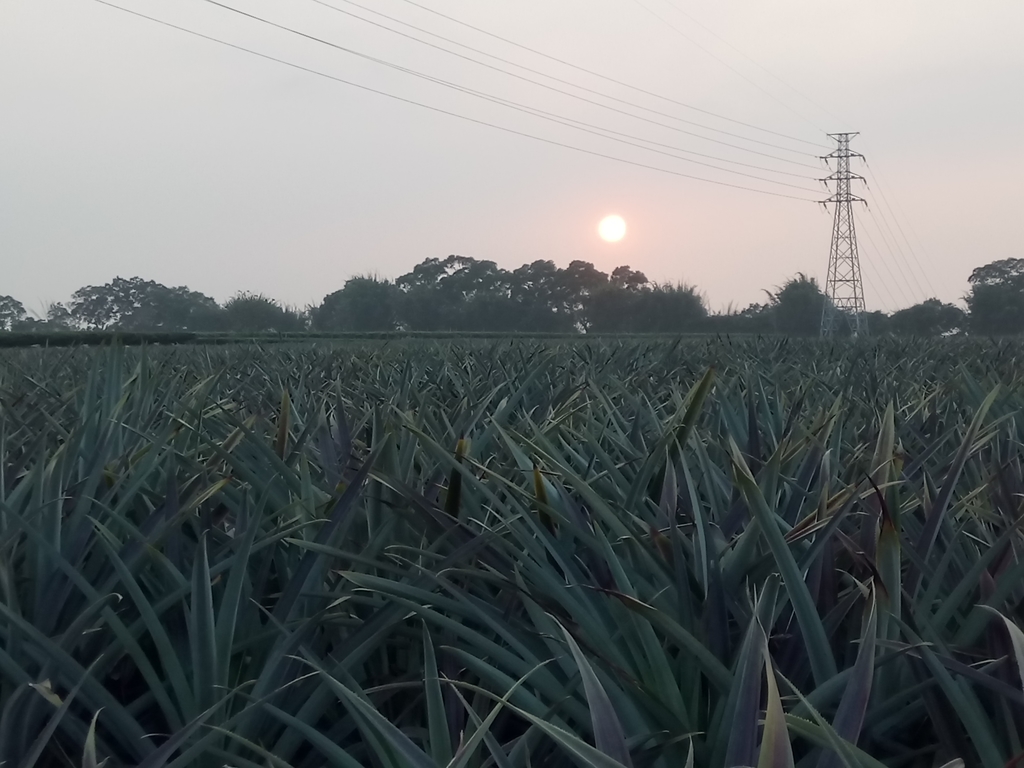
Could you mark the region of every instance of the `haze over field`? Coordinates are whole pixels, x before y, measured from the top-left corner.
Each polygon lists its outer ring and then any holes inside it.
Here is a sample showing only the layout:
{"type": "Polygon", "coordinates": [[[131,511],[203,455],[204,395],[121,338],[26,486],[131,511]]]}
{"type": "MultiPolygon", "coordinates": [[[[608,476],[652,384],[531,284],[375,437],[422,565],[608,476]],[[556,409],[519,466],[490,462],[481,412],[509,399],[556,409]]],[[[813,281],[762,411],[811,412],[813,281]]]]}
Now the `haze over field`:
{"type": "MultiPolygon", "coordinates": [[[[222,300],[242,288],[298,305],[316,302],[357,273],[398,276],[426,257],[462,254],[512,267],[535,259],[588,260],[604,271],[625,263],[657,280],[685,280],[705,290],[712,308],[763,300],[762,290],[799,271],[823,277],[832,219],[812,203],[756,194],[620,163],[474,124],[259,58],[84,0],[7,0],[0,10],[0,251],[5,269],[0,293],[15,295],[35,311],[85,285],[136,274],[170,285],[184,284],[222,300]],[[597,237],[598,221],[614,212],[629,224],[625,239],[611,244],[597,237]]],[[[974,266],[1022,255],[1018,183],[1024,172],[1023,48],[1024,6],[1019,0],[868,2],[846,7],[801,0],[696,4],[682,0],[425,1],[430,8],[567,61],[709,111],[805,140],[825,142],[824,131],[860,130],[854,148],[868,155],[873,213],[860,215],[868,308],[890,310],[928,297],[959,300],[974,266]],[[879,181],[916,252],[897,265],[887,249],[879,181]]],[[[120,5],[341,78],[542,138],[671,170],[812,199],[821,196],[686,163],[508,109],[267,26],[208,3],[125,0],[120,5]]],[[[496,96],[690,151],[815,176],[825,175],[664,129],[489,70],[311,2],[236,1],[235,7],[383,59],[496,96]]],[[[811,153],[817,149],[643,96],[497,41],[401,0],[362,0],[359,4],[504,59],[674,115],[811,153]]],[[[335,0],[335,6],[397,28],[398,24],[335,0]]],[[[815,189],[814,182],[776,175],[778,179],[815,189]]],[[[786,150],[761,149],[798,160],[786,150]]]]}

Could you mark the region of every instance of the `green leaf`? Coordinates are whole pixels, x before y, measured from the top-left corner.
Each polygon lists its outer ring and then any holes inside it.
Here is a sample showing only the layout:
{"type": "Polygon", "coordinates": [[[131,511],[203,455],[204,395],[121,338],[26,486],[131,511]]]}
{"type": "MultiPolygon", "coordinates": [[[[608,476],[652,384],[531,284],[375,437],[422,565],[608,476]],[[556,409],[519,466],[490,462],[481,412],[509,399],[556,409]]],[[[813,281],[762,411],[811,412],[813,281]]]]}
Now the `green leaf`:
{"type": "Polygon", "coordinates": [[[330,688],[349,708],[363,717],[375,731],[381,735],[395,752],[403,758],[405,763],[412,768],[436,768],[436,764],[400,729],[390,722],[365,700],[326,672],[320,669],[320,674],[330,688]]]}
{"type": "MultiPolygon", "coordinates": [[[[875,673],[875,654],[877,623],[877,608],[874,588],[872,589],[867,604],[867,618],[861,638],[857,656],[853,669],[832,724],[837,736],[850,743],[856,745],[862,729],[868,705],[875,673]]],[[[817,768],[839,768],[841,761],[839,754],[825,752],[819,759],[817,768]]]]}
{"type": "Polygon", "coordinates": [[[768,505],[736,445],[730,438],[728,445],[740,489],[755,519],[759,524],[783,579],[784,585],[797,618],[816,684],[820,685],[837,673],[837,668],[825,630],[796,560],[779,526],[779,519],[768,505]]]}
{"type": "MultiPolygon", "coordinates": [[[[103,764],[98,762],[97,758],[96,743],[96,725],[101,711],[97,711],[92,718],[87,734],[83,751],[82,768],[99,768],[103,764]]],[[[103,762],[105,764],[106,758],[103,762]]]]}
{"type": "Polygon", "coordinates": [[[1024,632],[1013,622],[1004,615],[989,606],[979,606],[984,609],[999,617],[1002,621],[1007,630],[1013,651],[1016,668],[1018,672],[1018,679],[1021,681],[1022,691],[1024,691],[1024,632]]]}
{"type": "Polygon", "coordinates": [[[92,668],[92,666],[62,701],[49,686],[49,681],[44,681],[44,684],[33,684],[32,687],[49,702],[57,707],[55,711],[20,762],[20,768],[33,768],[66,714],[92,668]]]}
{"type": "Polygon", "coordinates": [[[605,690],[590,664],[569,632],[563,626],[559,625],[581,674],[585,692],[590,709],[596,747],[602,752],[628,768],[633,768],[620,721],[605,690]]]}
{"type": "Polygon", "coordinates": [[[794,758],[781,699],[768,647],[767,637],[761,632],[761,642],[768,690],[767,697],[767,706],[757,768],[795,768],[794,758]]]}
{"type": "MultiPolygon", "coordinates": [[[[976,447],[976,439],[987,414],[1000,390],[996,386],[989,394],[976,412],[961,442],[958,450],[947,472],[942,486],[928,511],[927,520],[918,538],[916,548],[919,559],[923,563],[928,561],[932,549],[937,539],[940,526],[944,519],[958,481],[971,453],[976,447]]],[[[914,595],[920,578],[920,570],[914,570],[908,580],[908,590],[914,595]]]]}
{"type": "Polygon", "coordinates": [[[216,692],[219,679],[217,671],[217,649],[211,580],[207,550],[207,537],[205,533],[200,536],[194,565],[192,578],[190,639],[193,671],[193,689],[197,704],[203,710],[210,708],[218,698],[216,692]]]}
{"type": "Polygon", "coordinates": [[[425,623],[423,629],[424,680],[430,753],[432,758],[437,765],[447,765],[452,759],[453,751],[433,643],[425,623]]]}
{"type": "Polygon", "coordinates": [[[278,457],[283,460],[287,457],[287,452],[291,412],[291,401],[287,388],[282,392],[277,432],[275,440],[275,450],[278,457]]]}

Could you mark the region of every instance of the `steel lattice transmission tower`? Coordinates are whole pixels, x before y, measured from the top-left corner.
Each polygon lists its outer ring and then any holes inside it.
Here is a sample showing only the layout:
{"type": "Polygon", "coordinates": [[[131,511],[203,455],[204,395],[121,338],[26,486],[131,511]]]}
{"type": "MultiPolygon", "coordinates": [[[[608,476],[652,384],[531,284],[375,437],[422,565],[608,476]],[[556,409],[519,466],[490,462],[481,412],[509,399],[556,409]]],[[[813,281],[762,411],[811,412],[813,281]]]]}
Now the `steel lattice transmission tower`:
{"type": "Polygon", "coordinates": [[[853,180],[865,181],[863,177],[852,172],[850,166],[851,157],[863,158],[863,155],[850,151],[850,141],[858,133],[839,133],[829,135],[838,145],[836,150],[823,158],[827,162],[836,161],[835,171],[823,182],[835,184],[835,192],[822,204],[834,204],[834,222],[825,292],[826,299],[821,322],[821,336],[830,337],[846,325],[853,335],[867,334],[864,293],[853,212],[853,203],[866,201],[852,193],[853,180]]]}

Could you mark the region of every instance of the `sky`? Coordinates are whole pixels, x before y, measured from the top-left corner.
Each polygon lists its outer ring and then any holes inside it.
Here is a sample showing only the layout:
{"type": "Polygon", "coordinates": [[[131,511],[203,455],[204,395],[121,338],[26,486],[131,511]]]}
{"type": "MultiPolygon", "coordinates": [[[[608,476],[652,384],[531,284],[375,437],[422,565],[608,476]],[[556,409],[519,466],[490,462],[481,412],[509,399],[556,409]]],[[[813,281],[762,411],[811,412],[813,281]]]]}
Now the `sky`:
{"type": "Polygon", "coordinates": [[[824,280],[832,226],[820,180],[830,132],[860,131],[852,146],[867,158],[853,167],[868,180],[855,186],[869,204],[855,209],[868,309],[892,310],[930,297],[959,302],[972,269],[999,258],[1024,258],[1020,181],[1024,176],[1024,52],[1024,4],[1018,0],[864,0],[856,4],[800,0],[556,0],[217,0],[250,16],[201,0],[110,0],[117,5],[295,65],[290,66],[152,22],[93,0],[0,0],[0,293],[14,296],[35,312],[85,286],[133,276],[189,287],[223,301],[240,290],[263,293],[295,307],[315,304],[357,274],[396,278],[424,259],[456,254],[494,261],[507,269],[537,259],[590,261],[605,271],[626,263],[654,280],[695,284],[716,312],[758,301],[798,271],[824,280]],[[598,238],[597,224],[608,213],[624,217],[628,235],[613,245],[598,238]]]}

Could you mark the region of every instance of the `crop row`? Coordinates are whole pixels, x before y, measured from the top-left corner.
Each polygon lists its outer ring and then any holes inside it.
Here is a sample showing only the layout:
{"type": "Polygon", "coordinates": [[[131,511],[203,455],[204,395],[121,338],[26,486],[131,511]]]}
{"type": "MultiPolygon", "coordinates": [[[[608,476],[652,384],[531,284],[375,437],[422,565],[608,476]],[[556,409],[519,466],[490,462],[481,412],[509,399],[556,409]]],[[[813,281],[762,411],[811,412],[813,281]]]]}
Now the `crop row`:
{"type": "Polygon", "coordinates": [[[684,341],[340,343],[6,351],[0,361],[0,759],[12,765],[205,766],[496,766],[932,766],[954,761],[999,768],[1024,751],[1022,512],[1020,344],[963,341],[830,343],[711,339],[684,341]]]}

